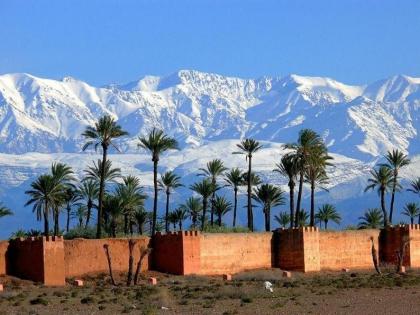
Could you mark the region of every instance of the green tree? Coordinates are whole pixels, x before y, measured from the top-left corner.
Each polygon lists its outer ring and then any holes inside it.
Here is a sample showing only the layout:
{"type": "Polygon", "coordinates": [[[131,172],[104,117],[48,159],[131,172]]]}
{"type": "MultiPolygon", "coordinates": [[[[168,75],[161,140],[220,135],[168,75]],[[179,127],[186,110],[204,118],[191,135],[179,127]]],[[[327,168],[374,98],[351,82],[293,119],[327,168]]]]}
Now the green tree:
{"type": "Polygon", "coordinates": [[[288,179],[289,195],[289,201],[290,213],[289,217],[290,228],[294,227],[293,226],[293,220],[290,219],[295,217],[294,206],[294,191],[296,183],[297,176],[299,173],[298,163],[297,162],[292,155],[286,154],[281,158],[281,162],[276,164],[274,171],[279,173],[284,176],[288,179]]]}
{"type": "Polygon", "coordinates": [[[284,205],[285,201],[281,188],[275,186],[270,184],[264,184],[256,188],[254,188],[254,192],[252,198],[263,206],[263,211],[265,219],[265,230],[270,232],[271,228],[271,208],[281,205],[284,205]]]}
{"type": "Polygon", "coordinates": [[[9,208],[5,206],[1,203],[0,204],[0,218],[7,216],[9,216],[13,215],[13,213],[9,208]]]}
{"type": "Polygon", "coordinates": [[[154,236],[156,228],[157,213],[158,191],[158,181],[157,177],[158,171],[158,164],[160,156],[165,151],[173,149],[178,149],[178,144],[176,140],[164,134],[164,132],[155,128],[147,136],[139,137],[139,142],[138,146],[150,152],[152,156],[154,181],[154,196],[153,211],[152,228],[151,235],[154,236]]]}
{"type": "Polygon", "coordinates": [[[286,226],[290,224],[291,220],[291,216],[286,212],[280,212],[279,215],[275,215],[274,219],[282,228],[286,228],[286,226]]]}
{"type": "Polygon", "coordinates": [[[109,147],[111,146],[118,150],[118,148],[114,142],[115,139],[128,135],[128,133],[121,128],[111,116],[105,115],[98,120],[93,127],[89,125],[82,134],[87,140],[83,147],[83,151],[92,146],[95,148],[95,152],[100,146],[102,149],[102,161],[97,165],[101,167],[99,174],[99,185],[98,208],[98,217],[96,238],[101,238],[102,234],[102,222],[103,202],[105,191],[105,177],[101,175],[106,174],[105,169],[107,165],[107,155],[109,147]]]}
{"type": "Polygon", "coordinates": [[[371,208],[373,209],[369,209],[362,215],[364,216],[359,217],[359,221],[358,228],[361,229],[369,229],[367,228],[375,229],[380,228],[380,227],[383,223],[383,215],[380,210],[376,208],[371,208]]]}
{"type": "Polygon", "coordinates": [[[136,209],[135,215],[135,219],[137,223],[138,230],[138,234],[143,235],[144,231],[144,226],[146,223],[148,218],[148,214],[144,209],[143,207],[140,207],[136,209]]]}
{"type": "Polygon", "coordinates": [[[94,202],[98,199],[99,193],[99,184],[97,181],[90,179],[86,179],[88,180],[83,180],[79,185],[75,192],[78,197],[79,200],[84,200],[86,204],[87,213],[86,216],[85,228],[87,228],[89,224],[92,214],[92,209],[97,206],[95,206],[94,202]]]}
{"type": "Polygon", "coordinates": [[[419,217],[419,225],[420,223],[420,208],[418,204],[416,203],[410,202],[412,203],[407,203],[404,208],[404,212],[403,210],[402,214],[409,217],[412,225],[414,224],[414,219],[417,217],[419,217]]]}
{"type": "Polygon", "coordinates": [[[176,211],[171,211],[168,216],[168,219],[169,223],[173,225],[173,230],[176,231],[176,226],[178,222],[178,213],[177,215],[176,211]]]}
{"type": "MultiPolygon", "coordinates": [[[[223,161],[219,159],[215,159],[207,163],[206,168],[200,168],[201,173],[199,175],[208,177],[212,183],[212,184],[216,186],[218,177],[222,175],[227,169],[224,165],[223,161]]],[[[210,222],[213,227],[214,221],[214,209],[215,195],[216,193],[215,190],[212,194],[210,204],[211,204],[210,221],[210,222]]]]}
{"type": "Polygon", "coordinates": [[[340,224],[341,220],[341,217],[337,210],[335,206],[330,204],[324,204],[323,206],[319,208],[317,213],[315,217],[319,222],[323,222],[325,230],[327,229],[328,222],[331,221],[335,222],[336,224],[340,224]]]}
{"type": "Polygon", "coordinates": [[[191,197],[186,200],[186,201],[181,207],[185,209],[189,215],[191,219],[193,229],[196,229],[197,227],[199,217],[202,210],[202,206],[201,202],[199,198],[191,197]]]}
{"type": "Polygon", "coordinates": [[[407,155],[403,154],[399,149],[391,151],[393,152],[388,151],[387,155],[385,157],[387,162],[383,165],[387,167],[392,171],[393,180],[392,178],[392,187],[390,207],[389,221],[392,225],[393,212],[394,208],[395,197],[395,193],[401,189],[401,186],[399,182],[399,172],[401,168],[410,164],[410,160],[407,155]]]}
{"type": "Polygon", "coordinates": [[[375,169],[371,171],[371,178],[368,179],[368,185],[365,190],[365,192],[369,190],[377,188],[378,193],[380,196],[381,203],[381,207],[383,214],[383,221],[385,227],[389,225],[389,222],[385,202],[385,195],[388,190],[392,188],[393,184],[393,178],[391,170],[385,166],[380,166],[379,169],[375,169]]]}
{"type": "Polygon", "coordinates": [[[73,185],[72,186],[68,186],[64,194],[64,202],[66,206],[67,213],[66,232],[68,232],[70,227],[70,219],[73,205],[81,206],[79,205],[80,198],[77,194],[75,189],[73,185]]]}
{"type": "Polygon", "coordinates": [[[116,238],[118,226],[121,217],[123,213],[122,201],[120,197],[116,195],[110,195],[106,194],[104,199],[103,208],[104,211],[110,219],[109,227],[110,235],[114,238],[116,238]]]}
{"type": "Polygon", "coordinates": [[[415,180],[411,181],[411,187],[408,189],[407,190],[416,194],[420,197],[420,177],[415,180]]]}
{"type": "Polygon", "coordinates": [[[230,171],[225,174],[225,180],[228,186],[232,187],[234,192],[234,204],[233,211],[234,209],[233,216],[233,227],[237,226],[236,225],[237,208],[238,200],[238,190],[241,185],[243,185],[243,172],[238,168],[232,168],[230,171]]]}
{"type": "Polygon", "coordinates": [[[208,198],[210,198],[213,193],[218,188],[207,178],[205,179],[204,179],[200,182],[195,183],[189,187],[189,188],[198,194],[201,195],[202,199],[202,210],[203,208],[201,230],[204,230],[204,226],[205,222],[207,208],[208,198]]]}
{"type": "Polygon", "coordinates": [[[183,225],[183,221],[184,221],[188,218],[188,214],[187,210],[183,207],[179,207],[174,211],[179,228],[180,231],[182,231],[183,225]]]}
{"type": "Polygon", "coordinates": [[[310,157],[320,151],[325,150],[325,145],[321,137],[314,131],[310,129],[304,129],[300,131],[298,139],[296,143],[290,143],[285,145],[285,148],[293,151],[290,154],[297,166],[299,171],[299,184],[297,200],[295,226],[299,225],[298,223],[299,213],[301,210],[301,205],[304,179],[306,170],[310,161],[310,157]]]}
{"type": "Polygon", "coordinates": [[[310,216],[308,212],[306,210],[302,209],[301,210],[298,214],[298,227],[307,226],[308,224],[308,220],[310,216]]]}
{"type": "Polygon", "coordinates": [[[217,214],[218,218],[218,223],[217,223],[219,227],[222,226],[222,217],[230,211],[231,211],[232,208],[232,204],[224,197],[220,196],[216,196],[214,203],[215,213],[217,214]]]}
{"type": "Polygon", "coordinates": [[[78,227],[81,228],[83,227],[83,222],[86,218],[87,213],[87,209],[86,205],[83,205],[79,204],[76,208],[76,209],[72,211],[71,216],[73,218],[77,219],[78,223],[78,227]]]}
{"type": "Polygon", "coordinates": [[[252,158],[256,152],[257,152],[263,147],[257,140],[247,138],[241,141],[242,142],[236,145],[241,150],[233,154],[244,154],[248,162],[247,181],[246,180],[247,186],[247,209],[248,227],[250,231],[254,231],[253,217],[252,202],[252,177],[251,179],[252,173],[252,158]]]}
{"type": "Polygon", "coordinates": [[[36,212],[37,220],[40,221],[43,216],[44,222],[44,235],[49,237],[49,220],[50,210],[63,203],[64,196],[63,195],[63,187],[54,179],[52,175],[46,174],[39,176],[35,181],[31,183],[31,189],[24,192],[31,198],[26,202],[25,206],[33,204],[33,211],[36,212]]]}
{"type": "Polygon", "coordinates": [[[169,230],[169,224],[168,220],[169,210],[170,195],[174,189],[184,186],[181,183],[181,178],[172,171],[168,171],[161,175],[161,179],[158,184],[165,191],[166,195],[166,202],[165,223],[165,231],[168,232],[169,230]]]}

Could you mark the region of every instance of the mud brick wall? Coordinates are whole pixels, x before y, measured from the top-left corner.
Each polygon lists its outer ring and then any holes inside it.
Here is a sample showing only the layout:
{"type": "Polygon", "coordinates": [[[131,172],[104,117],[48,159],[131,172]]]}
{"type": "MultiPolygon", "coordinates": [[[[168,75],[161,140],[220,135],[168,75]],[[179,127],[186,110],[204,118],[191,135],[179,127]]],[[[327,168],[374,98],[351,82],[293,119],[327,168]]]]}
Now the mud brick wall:
{"type": "Polygon", "coordinates": [[[206,275],[232,273],[253,269],[268,268],[272,268],[272,243],[273,233],[209,233],[201,235],[201,252],[200,250],[201,263],[200,274],[206,275]]]}
{"type": "Polygon", "coordinates": [[[166,234],[156,233],[156,234],[152,242],[153,252],[152,250],[153,264],[153,269],[159,271],[168,273],[181,275],[194,274],[198,274],[200,270],[200,233],[196,231],[181,231],[166,234]]]}
{"type": "MultiPolygon", "coordinates": [[[[111,257],[113,270],[118,271],[128,271],[129,252],[128,239],[124,238],[125,239],[100,239],[96,240],[84,239],[64,240],[65,276],[70,277],[80,276],[89,273],[108,272],[108,264],[103,245],[108,244],[111,257]]],[[[135,244],[133,252],[134,260],[134,268],[136,267],[140,256],[140,251],[145,249],[149,246],[150,238],[146,237],[134,238],[135,244]]],[[[145,257],[142,263],[142,271],[149,269],[149,258],[145,257]]]]}
{"type": "Polygon", "coordinates": [[[322,270],[340,270],[344,268],[365,269],[369,269],[373,268],[373,265],[371,253],[371,242],[370,238],[373,237],[376,249],[379,250],[378,240],[379,238],[379,230],[362,230],[352,231],[319,231],[319,246],[320,266],[322,270]]]}
{"type": "Polygon", "coordinates": [[[420,225],[416,224],[414,225],[410,225],[408,228],[408,234],[410,241],[408,250],[409,260],[409,266],[415,268],[419,268],[420,266],[420,225]]]}
{"type": "Polygon", "coordinates": [[[6,257],[9,244],[9,242],[7,241],[0,241],[0,275],[5,275],[7,272],[7,264],[6,257]]]}
{"type": "Polygon", "coordinates": [[[64,267],[64,246],[62,237],[43,237],[33,238],[22,239],[22,238],[10,241],[7,255],[8,269],[9,274],[22,278],[44,283],[45,285],[54,286],[60,286],[65,284],[64,267]]]}
{"type": "MultiPolygon", "coordinates": [[[[380,261],[385,264],[397,264],[397,257],[396,252],[400,250],[402,242],[409,238],[409,228],[406,226],[393,226],[382,230],[380,234],[380,251],[379,249],[380,257],[380,261]]],[[[410,266],[410,247],[406,249],[406,253],[404,259],[403,265],[410,266]]]]}

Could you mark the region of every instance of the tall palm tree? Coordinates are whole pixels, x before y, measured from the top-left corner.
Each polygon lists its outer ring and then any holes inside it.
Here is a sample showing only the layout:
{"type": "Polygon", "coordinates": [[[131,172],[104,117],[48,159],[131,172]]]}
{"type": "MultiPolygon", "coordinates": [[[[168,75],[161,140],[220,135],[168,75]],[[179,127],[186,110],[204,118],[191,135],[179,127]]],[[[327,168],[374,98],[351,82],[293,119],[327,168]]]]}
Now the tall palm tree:
{"type": "Polygon", "coordinates": [[[392,172],[393,177],[392,186],[391,198],[390,207],[389,221],[392,225],[392,220],[394,207],[395,197],[395,193],[401,189],[401,185],[399,183],[399,172],[401,168],[410,164],[410,160],[407,155],[397,149],[392,151],[393,152],[388,151],[387,155],[385,156],[387,163],[383,165],[389,168],[392,172]]]}
{"type": "Polygon", "coordinates": [[[380,210],[376,208],[371,208],[373,209],[369,209],[362,215],[364,216],[359,217],[360,223],[359,221],[358,228],[361,229],[366,229],[370,228],[375,229],[380,228],[380,227],[383,223],[383,215],[380,210]]]}
{"type": "Polygon", "coordinates": [[[158,171],[158,164],[160,156],[165,151],[173,149],[178,149],[178,144],[176,140],[164,134],[164,132],[155,128],[148,134],[150,135],[143,137],[139,137],[139,147],[149,151],[152,155],[153,168],[154,182],[154,192],[153,215],[152,228],[151,235],[154,236],[155,235],[157,215],[158,189],[158,181],[157,177],[158,171]]]}
{"type": "Polygon", "coordinates": [[[116,195],[105,195],[103,206],[104,206],[103,211],[108,214],[106,215],[110,218],[110,222],[109,226],[110,230],[110,235],[114,238],[116,237],[117,233],[118,224],[123,213],[122,201],[120,197],[116,195]]]}
{"type": "Polygon", "coordinates": [[[254,154],[260,150],[263,146],[256,140],[247,138],[241,141],[237,146],[240,150],[239,152],[233,152],[233,154],[244,154],[248,162],[247,183],[247,207],[248,227],[250,231],[254,231],[253,217],[252,202],[252,158],[254,154]]]}
{"type": "Polygon", "coordinates": [[[407,190],[416,194],[420,197],[420,177],[415,180],[411,181],[411,188],[407,189],[407,190]]]}
{"type": "Polygon", "coordinates": [[[99,186],[97,181],[90,179],[86,179],[88,180],[83,180],[78,187],[75,192],[78,197],[79,200],[84,200],[86,203],[87,214],[86,215],[85,227],[88,227],[90,219],[92,214],[92,210],[95,206],[94,201],[98,199],[99,193],[99,186]]]}
{"type": "Polygon", "coordinates": [[[385,195],[388,190],[393,187],[393,180],[392,171],[387,167],[382,165],[377,169],[373,169],[371,172],[371,178],[368,179],[368,185],[365,189],[365,192],[369,190],[377,188],[378,193],[380,196],[381,203],[381,207],[383,214],[383,220],[385,228],[389,225],[389,222],[385,202],[385,195]]]}
{"type": "Polygon", "coordinates": [[[204,179],[200,182],[194,183],[194,184],[190,186],[190,189],[202,196],[202,212],[203,210],[202,217],[201,230],[204,230],[204,226],[206,217],[208,198],[210,198],[213,193],[218,188],[207,178],[205,179],[204,179]]]}
{"type": "Polygon", "coordinates": [[[161,179],[158,184],[161,188],[165,190],[166,196],[166,202],[165,223],[165,231],[168,232],[169,230],[169,221],[168,223],[169,207],[170,195],[174,189],[175,189],[184,185],[181,184],[181,178],[172,171],[168,171],[161,175],[161,179]]]}
{"type": "Polygon", "coordinates": [[[99,181],[98,212],[97,232],[96,237],[101,239],[102,233],[102,220],[103,202],[105,191],[105,177],[101,175],[105,175],[105,168],[107,164],[107,155],[109,147],[113,147],[119,151],[119,150],[114,141],[116,139],[128,135],[128,133],[121,128],[111,116],[105,115],[98,120],[93,127],[89,125],[82,134],[87,140],[82,149],[83,151],[92,146],[95,148],[95,152],[100,146],[102,149],[102,160],[100,164],[101,169],[99,173],[100,176],[99,181]]]}
{"type": "Polygon", "coordinates": [[[120,199],[121,203],[122,213],[124,217],[124,232],[127,236],[128,233],[133,234],[133,224],[136,222],[135,217],[137,209],[143,207],[146,196],[143,192],[143,188],[140,184],[140,179],[135,176],[130,175],[123,178],[123,182],[118,184],[115,190],[115,195],[120,199]]]}
{"type": "Polygon", "coordinates": [[[176,230],[176,226],[179,222],[178,221],[178,216],[176,212],[177,211],[171,211],[168,216],[168,221],[173,225],[173,229],[174,231],[176,230]]]}
{"type": "Polygon", "coordinates": [[[298,139],[296,143],[290,143],[285,145],[285,148],[293,150],[294,152],[290,153],[298,167],[299,171],[299,184],[297,200],[295,226],[299,226],[298,225],[299,212],[301,211],[301,203],[302,199],[303,187],[305,172],[309,162],[309,158],[314,155],[314,151],[318,151],[324,149],[325,145],[321,137],[314,131],[310,129],[304,129],[300,131],[298,139]]]}
{"type": "Polygon", "coordinates": [[[81,228],[83,227],[83,221],[85,220],[87,213],[87,209],[86,205],[83,205],[79,204],[76,208],[71,214],[71,217],[77,219],[78,223],[78,227],[81,228]]]}
{"type": "Polygon", "coordinates": [[[337,211],[335,206],[330,204],[324,204],[323,206],[319,208],[317,213],[315,217],[320,222],[324,222],[324,227],[326,231],[328,223],[330,221],[336,222],[334,223],[339,224],[340,224],[341,220],[341,216],[340,215],[337,211]]]}
{"type": "MultiPolygon", "coordinates": [[[[51,173],[53,177],[57,184],[61,186],[63,190],[63,197],[64,195],[63,204],[67,203],[67,199],[69,199],[68,193],[68,189],[74,188],[73,183],[75,179],[73,171],[71,167],[63,163],[53,163],[51,167],[51,173]]],[[[56,204],[53,209],[54,225],[54,235],[59,235],[59,218],[60,208],[62,204],[56,204]]],[[[67,221],[69,221],[70,213],[69,211],[67,221]]],[[[71,202],[71,198],[70,200],[68,202],[71,202]]]]}
{"type": "Polygon", "coordinates": [[[232,208],[232,204],[224,197],[220,196],[216,196],[214,203],[215,213],[217,214],[218,218],[218,226],[221,227],[222,225],[222,217],[230,211],[231,211],[232,208]]]}
{"type": "Polygon", "coordinates": [[[265,216],[265,230],[270,232],[271,228],[271,208],[277,206],[285,204],[285,199],[283,195],[283,191],[280,188],[270,184],[264,184],[257,188],[254,188],[254,192],[252,198],[263,206],[263,212],[265,216]]]}
{"type": "Polygon", "coordinates": [[[192,224],[192,228],[196,228],[197,227],[198,219],[202,210],[202,206],[201,202],[199,198],[191,197],[186,200],[186,201],[181,207],[185,209],[189,215],[191,219],[192,224]]]}
{"type": "Polygon", "coordinates": [[[62,203],[64,198],[62,185],[57,183],[53,176],[48,174],[45,174],[38,177],[35,181],[31,183],[31,189],[24,192],[28,195],[30,199],[26,202],[25,206],[33,204],[33,211],[36,212],[37,220],[40,221],[43,216],[44,222],[44,235],[49,237],[49,220],[50,210],[62,203]]]}
{"type": "MultiPolygon", "coordinates": [[[[223,161],[219,159],[215,159],[207,163],[206,168],[200,168],[201,173],[198,175],[208,177],[211,181],[213,185],[217,185],[217,178],[224,173],[227,169],[224,165],[223,161]]],[[[211,197],[211,215],[210,222],[213,227],[214,221],[214,209],[215,195],[215,191],[214,191],[211,197]]]]}
{"type": "Polygon", "coordinates": [[[290,228],[293,228],[294,223],[292,218],[296,217],[295,216],[294,209],[294,190],[296,183],[297,176],[299,173],[298,163],[296,163],[296,159],[294,159],[293,155],[287,154],[281,158],[281,162],[276,164],[274,171],[279,173],[284,176],[288,179],[290,211],[290,217],[289,215],[290,224],[290,228]]]}
{"type": "Polygon", "coordinates": [[[314,149],[311,155],[309,156],[307,166],[305,170],[305,179],[310,185],[311,196],[310,198],[311,202],[310,217],[310,226],[315,226],[315,191],[316,185],[320,185],[322,189],[326,189],[322,186],[328,183],[328,177],[326,171],[327,166],[332,165],[327,161],[333,159],[327,153],[325,148],[319,147],[314,149]]]}
{"type": "Polygon", "coordinates": [[[7,207],[2,204],[4,203],[0,203],[0,218],[7,216],[9,216],[13,215],[13,212],[7,207]]]}
{"type": "Polygon", "coordinates": [[[178,227],[179,225],[179,230],[182,231],[183,225],[183,221],[184,221],[188,218],[188,214],[187,210],[183,207],[179,207],[174,211],[176,219],[177,219],[178,227]]]}
{"type": "Polygon", "coordinates": [[[298,214],[298,227],[307,226],[309,217],[310,217],[309,213],[304,209],[301,209],[298,214]]]}
{"type": "Polygon", "coordinates": [[[420,223],[420,208],[418,204],[416,203],[410,202],[412,203],[407,203],[404,208],[404,212],[403,210],[402,214],[409,217],[412,225],[414,224],[414,219],[417,217],[419,217],[419,225],[420,223]]]}
{"type": "Polygon", "coordinates": [[[291,220],[291,216],[286,212],[280,212],[279,215],[275,215],[274,220],[283,228],[290,224],[291,220]]]}
{"type": "MultiPolygon", "coordinates": [[[[77,194],[75,189],[74,186],[72,187],[69,186],[65,191],[64,196],[64,202],[66,205],[67,215],[66,230],[68,233],[70,225],[70,219],[73,205],[81,206],[79,205],[81,204],[77,202],[81,199],[80,198],[77,194]]],[[[86,217],[85,215],[84,218],[86,217]]]]}
{"type": "Polygon", "coordinates": [[[236,225],[237,208],[238,200],[237,193],[238,195],[238,190],[241,185],[243,185],[243,172],[238,168],[232,168],[229,172],[225,174],[225,180],[227,183],[227,185],[232,187],[234,191],[234,206],[233,211],[234,209],[233,216],[233,227],[237,226],[236,225]]]}
{"type": "Polygon", "coordinates": [[[138,209],[137,207],[135,214],[135,218],[137,225],[138,229],[138,233],[141,235],[143,235],[144,229],[144,225],[147,221],[148,217],[148,213],[145,211],[143,207],[139,207],[138,209]]]}

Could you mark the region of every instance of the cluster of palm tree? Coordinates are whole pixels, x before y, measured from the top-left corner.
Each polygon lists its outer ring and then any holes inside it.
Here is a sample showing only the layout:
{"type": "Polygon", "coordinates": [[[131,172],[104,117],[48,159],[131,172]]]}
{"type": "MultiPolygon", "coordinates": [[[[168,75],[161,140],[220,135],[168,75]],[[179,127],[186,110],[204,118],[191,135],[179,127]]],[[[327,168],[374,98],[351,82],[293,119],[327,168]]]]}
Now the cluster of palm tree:
{"type": "MultiPolygon", "coordinates": [[[[399,174],[402,168],[410,164],[410,158],[402,152],[398,150],[389,151],[385,156],[385,163],[380,163],[370,172],[371,176],[368,180],[368,185],[365,190],[366,191],[376,189],[380,198],[381,215],[379,221],[385,227],[390,225],[393,221],[394,208],[396,193],[402,190],[399,174]],[[389,216],[386,204],[386,198],[387,193],[391,194],[390,206],[389,211],[389,216]]],[[[416,217],[418,217],[418,221],[420,225],[420,210],[417,203],[407,203],[402,214],[408,216],[410,219],[411,224],[413,224],[416,217]]],[[[412,181],[410,186],[407,190],[412,192],[420,196],[420,178],[412,181]]],[[[378,218],[378,213],[380,213],[378,209],[369,209],[365,215],[365,216],[378,218]]],[[[372,226],[376,226],[376,222],[372,226]]]]}
{"type": "MultiPolygon", "coordinates": [[[[175,190],[183,186],[180,177],[171,170],[159,175],[158,170],[159,160],[164,152],[178,149],[177,141],[165,134],[162,130],[154,129],[147,135],[139,137],[138,147],[149,152],[153,163],[153,208],[151,212],[147,212],[144,205],[147,197],[137,176],[121,176],[121,170],[112,166],[112,162],[108,158],[108,150],[112,148],[120,151],[115,140],[128,134],[109,116],[103,116],[93,126],[87,127],[83,134],[86,140],[83,151],[91,147],[102,152],[102,158],[91,164],[84,172],[84,177],[78,184],[71,168],[63,163],[54,163],[49,173],[40,175],[31,185],[31,189],[26,192],[30,198],[26,204],[32,206],[38,220],[44,220],[44,234],[50,234],[49,219],[53,217],[54,227],[53,232],[56,236],[60,232],[59,217],[61,212],[67,212],[66,231],[70,226],[70,219],[75,219],[79,228],[90,227],[92,218],[96,214],[96,237],[100,239],[104,227],[109,236],[115,236],[119,233],[132,234],[136,231],[142,235],[148,227],[151,235],[163,230],[167,232],[171,230],[182,229],[184,220],[190,219],[192,229],[205,230],[207,226],[224,226],[223,217],[233,210],[232,226],[236,228],[237,222],[239,190],[246,186],[246,200],[247,226],[250,231],[254,230],[254,202],[260,205],[264,219],[266,232],[271,230],[271,210],[286,203],[285,193],[280,187],[264,182],[252,169],[253,157],[263,148],[262,144],[253,139],[244,139],[237,146],[238,150],[232,153],[245,155],[246,167],[244,171],[236,167],[229,170],[221,159],[214,159],[198,170],[198,176],[203,178],[189,186],[193,194],[182,204],[171,210],[171,196],[175,190]],[[158,218],[158,206],[159,190],[166,194],[166,205],[163,218],[158,218]],[[221,192],[229,186],[233,192],[233,204],[221,192]]],[[[331,166],[332,159],[322,138],[314,130],[304,129],[299,134],[297,142],[284,145],[285,152],[273,171],[279,174],[287,180],[289,191],[289,213],[281,212],[273,218],[282,227],[314,226],[318,224],[327,229],[329,221],[340,225],[341,218],[336,208],[330,204],[321,205],[316,212],[315,195],[316,189],[324,189],[328,181],[327,169],[331,166]],[[305,211],[302,207],[302,198],[305,187],[310,188],[310,212],[305,211]],[[297,186],[297,198],[294,197],[297,186]]],[[[360,220],[359,228],[385,226],[391,222],[394,209],[395,195],[401,188],[399,180],[399,170],[410,162],[407,156],[396,150],[387,154],[386,159],[387,163],[381,164],[371,172],[372,177],[366,190],[377,188],[381,198],[381,212],[377,209],[369,209],[360,220]],[[385,194],[391,192],[390,214],[388,218],[385,202],[385,194]]],[[[414,202],[406,205],[403,214],[407,215],[413,224],[415,218],[420,216],[420,209],[414,202]]],[[[420,179],[412,182],[410,190],[420,195],[420,179]]]]}

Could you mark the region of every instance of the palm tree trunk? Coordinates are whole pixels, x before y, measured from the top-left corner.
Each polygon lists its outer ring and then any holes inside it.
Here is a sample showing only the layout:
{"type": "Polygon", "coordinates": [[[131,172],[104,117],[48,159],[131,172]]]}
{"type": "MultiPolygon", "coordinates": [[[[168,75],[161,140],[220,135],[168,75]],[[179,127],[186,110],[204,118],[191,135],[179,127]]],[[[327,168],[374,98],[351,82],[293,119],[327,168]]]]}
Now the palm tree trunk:
{"type": "Polygon", "coordinates": [[[153,214],[153,218],[152,227],[151,236],[154,236],[155,235],[157,216],[157,211],[158,191],[158,183],[157,176],[158,160],[157,158],[153,158],[153,162],[154,182],[154,195],[153,214]]]}
{"type": "Polygon", "coordinates": [[[87,204],[87,215],[86,219],[85,228],[87,228],[90,220],[91,214],[92,204],[93,203],[89,200],[87,204]]]}
{"type": "Polygon", "coordinates": [[[57,207],[54,212],[54,236],[57,236],[59,233],[59,211],[57,207]]]}
{"type": "Polygon", "coordinates": [[[265,216],[265,228],[266,232],[269,232],[271,229],[270,218],[270,214],[271,210],[269,206],[266,207],[265,216]]]}
{"type": "Polygon", "coordinates": [[[207,199],[205,198],[203,198],[203,211],[202,220],[201,229],[203,232],[204,228],[205,222],[206,213],[207,203],[207,199]]]}
{"type": "Polygon", "coordinates": [[[67,233],[69,230],[70,220],[71,208],[71,206],[70,208],[68,204],[67,209],[67,216],[66,229],[67,233]]]}
{"type": "Polygon", "coordinates": [[[102,157],[101,173],[100,182],[99,192],[98,205],[98,212],[97,231],[96,236],[98,239],[102,237],[102,229],[103,203],[105,184],[105,165],[107,157],[107,147],[106,145],[102,145],[103,156],[102,157]]]}
{"type": "Polygon", "coordinates": [[[109,246],[108,244],[104,244],[104,248],[107,259],[109,271],[112,285],[116,285],[113,275],[112,267],[112,263],[110,254],[109,250],[109,246]]]}
{"type": "MultiPolygon", "coordinates": [[[[410,218],[411,224],[412,226],[414,223],[414,218],[412,217],[410,218]]],[[[420,217],[419,216],[419,218],[420,218],[420,217]]]]}
{"type": "Polygon", "coordinates": [[[398,175],[394,174],[393,183],[392,193],[391,197],[390,210],[389,219],[389,223],[393,224],[392,223],[393,211],[394,208],[395,196],[397,181],[397,176],[398,175]]]}
{"type": "Polygon", "coordinates": [[[384,222],[384,227],[387,227],[389,224],[388,217],[385,204],[385,189],[383,188],[381,188],[381,207],[383,212],[384,222]]]}
{"type": "Polygon", "coordinates": [[[128,233],[128,214],[124,214],[124,234],[127,235],[128,233]]]}
{"type": "Polygon", "coordinates": [[[131,285],[133,274],[133,264],[134,262],[133,251],[135,243],[133,239],[130,239],[128,243],[129,247],[129,264],[127,277],[127,281],[126,285],[129,286],[131,285]]]}
{"type": "MultiPolygon", "coordinates": [[[[215,196],[215,192],[212,193],[211,202],[211,217],[210,222],[211,220],[211,226],[215,225],[214,224],[214,206],[215,196]]],[[[215,182],[213,181],[212,180],[212,184],[215,185],[215,182]]]]}
{"type": "Polygon", "coordinates": [[[310,226],[314,226],[315,224],[315,195],[314,197],[315,191],[315,184],[314,180],[311,180],[311,202],[310,219],[310,226]]]}
{"type": "Polygon", "coordinates": [[[324,222],[325,226],[325,230],[327,230],[327,228],[328,220],[325,220],[324,222]]]}
{"type": "Polygon", "coordinates": [[[290,206],[290,228],[293,228],[294,224],[294,204],[294,188],[295,184],[293,180],[291,180],[293,179],[289,180],[289,184],[290,206]]]}
{"type": "Polygon", "coordinates": [[[142,222],[139,222],[138,220],[138,233],[141,235],[143,235],[143,227],[142,222]]]}
{"type": "Polygon", "coordinates": [[[45,200],[45,204],[44,207],[45,207],[43,212],[44,218],[44,234],[45,236],[49,236],[49,227],[48,210],[48,202],[49,201],[45,200]]]}
{"type": "Polygon", "coordinates": [[[299,184],[299,186],[297,202],[296,212],[295,217],[296,215],[295,222],[295,227],[299,227],[299,213],[301,210],[301,201],[302,197],[303,187],[304,175],[302,170],[300,173],[299,184]]]}
{"type": "Polygon", "coordinates": [[[220,214],[222,213],[218,214],[218,226],[221,227],[222,225],[222,214],[220,214]]]}
{"type": "Polygon", "coordinates": [[[251,200],[252,192],[251,178],[252,164],[252,156],[248,156],[248,164],[247,192],[247,200],[248,220],[248,229],[253,232],[253,222],[252,203],[252,198],[251,200]]]}
{"type": "Polygon", "coordinates": [[[233,222],[233,227],[237,226],[236,225],[236,221],[237,209],[237,192],[238,190],[235,186],[234,191],[234,205],[233,222]]]}
{"type": "Polygon", "coordinates": [[[169,202],[170,194],[168,190],[166,193],[166,204],[165,221],[165,229],[166,233],[169,232],[169,223],[168,219],[169,213],[169,202]]]}

